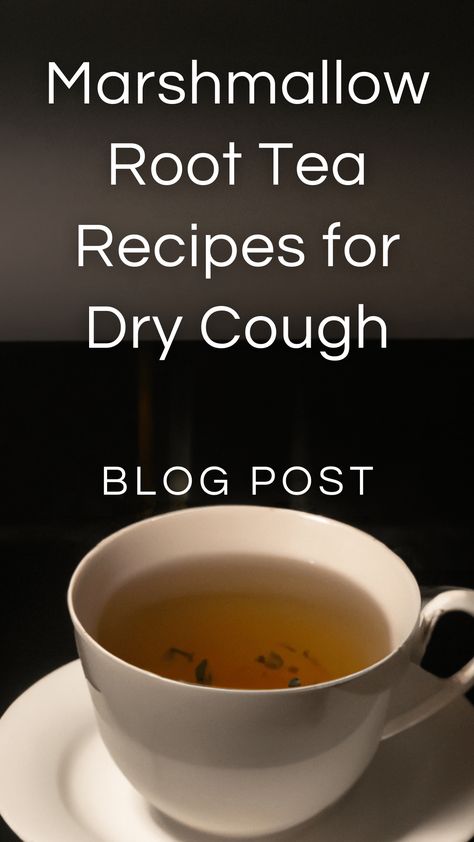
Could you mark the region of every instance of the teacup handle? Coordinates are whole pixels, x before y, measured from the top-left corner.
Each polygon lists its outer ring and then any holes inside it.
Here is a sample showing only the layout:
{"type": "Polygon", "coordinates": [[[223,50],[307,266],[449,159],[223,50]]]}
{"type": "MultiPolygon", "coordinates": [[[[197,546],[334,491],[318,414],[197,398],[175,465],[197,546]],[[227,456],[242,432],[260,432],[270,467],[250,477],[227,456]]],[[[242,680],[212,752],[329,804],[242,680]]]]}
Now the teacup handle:
{"type": "MultiPolygon", "coordinates": [[[[447,705],[454,699],[466,693],[474,684],[474,657],[470,661],[449,678],[443,680],[441,687],[425,700],[391,719],[386,723],[382,739],[393,736],[426,719],[447,705]]],[[[459,611],[467,613],[474,617],[474,590],[466,589],[449,589],[443,591],[427,602],[422,609],[420,620],[419,643],[415,649],[413,661],[420,663],[439,619],[448,612],[459,611]]]]}

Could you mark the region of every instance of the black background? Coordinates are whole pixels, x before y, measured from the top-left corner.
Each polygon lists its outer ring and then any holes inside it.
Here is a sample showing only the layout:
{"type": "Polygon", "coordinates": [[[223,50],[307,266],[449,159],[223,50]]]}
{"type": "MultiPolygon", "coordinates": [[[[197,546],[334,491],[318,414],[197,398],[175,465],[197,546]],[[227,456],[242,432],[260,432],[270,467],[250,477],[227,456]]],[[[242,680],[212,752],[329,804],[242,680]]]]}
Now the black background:
{"type": "MultiPolygon", "coordinates": [[[[143,352],[124,346],[114,350],[91,352],[84,344],[11,344],[0,346],[3,395],[9,395],[2,414],[4,498],[2,531],[4,592],[2,640],[8,641],[3,686],[4,703],[8,704],[37,677],[76,656],[64,602],[68,579],[82,555],[106,534],[134,520],[181,506],[244,502],[300,508],[350,522],[382,539],[408,563],[421,585],[472,585],[472,433],[474,418],[471,389],[474,341],[397,341],[382,353],[377,346],[353,351],[343,363],[327,364],[317,353],[276,348],[270,351],[212,350],[199,343],[181,343],[172,350],[166,363],[158,363],[159,349],[150,344],[143,352]],[[273,466],[279,478],[290,465],[305,465],[314,476],[313,489],[303,497],[290,497],[278,483],[251,498],[250,473],[253,464],[273,466]],[[211,498],[199,488],[199,472],[208,465],[221,465],[229,474],[229,496],[211,498]],[[163,492],[162,475],[171,465],[185,465],[195,477],[187,497],[173,497],[163,492]],[[102,496],[102,465],[123,465],[132,481],[128,493],[120,497],[102,496]],[[325,465],[339,465],[343,471],[344,491],[338,496],[323,496],[319,491],[319,470],[325,465]],[[374,465],[374,472],[366,475],[366,494],[359,497],[355,477],[349,477],[348,466],[374,465]],[[136,465],[143,465],[145,488],[157,490],[156,497],[137,497],[132,483],[136,465]]],[[[446,673],[469,655],[469,622],[465,617],[460,632],[433,665],[446,673]]]]}
{"type": "MultiPolygon", "coordinates": [[[[13,342],[0,345],[1,521],[2,586],[1,639],[6,643],[2,674],[2,708],[43,674],[76,656],[64,602],[68,579],[81,557],[98,539],[132,520],[176,506],[213,503],[194,487],[187,499],[171,498],[160,491],[159,477],[169,465],[184,464],[195,473],[209,464],[223,465],[231,476],[228,502],[249,502],[249,465],[270,464],[278,471],[296,463],[317,472],[324,465],[374,464],[363,498],[346,487],[340,497],[324,497],[316,491],[302,498],[290,498],[279,490],[263,492],[254,502],[303,508],[345,520],[375,534],[402,556],[422,585],[472,585],[473,507],[472,387],[474,341],[459,337],[458,322],[473,323],[472,273],[464,209],[469,192],[462,161],[468,147],[472,4],[388,4],[308,1],[244,3],[139,2],[108,5],[18,2],[7,0],[2,4],[3,111],[6,129],[25,143],[46,125],[45,83],[47,62],[54,59],[70,71],[86,58],[101,72],[118,67],[188,69],[192,56],[212,70],[267,69],[280,74],[294,68],[312,68],[320,58],[343,57],[351,69],[431,71],[433,82],[426,106],[416,114],[411,147],[420,161],[434,143],[434,205],[417,186],[415,161],[411,179],[403,183],[404,197],[434,222],[422,247],[416,238],[401,280],[420,295],[416,319],[393,284],[385,290],[399,339],[385,351],[370,347],[337,364],[324,362],[316,351],[213,351],[198,343],[181,343],[162,364],[153,345],[136,352],[127,345],[109,352],[90,352],[84,343],[67,342],[66,296],[83,280],[73,275],[74,253],[71,243],[64,263],[54,263],[53,242],[39,249],[49,213],[63,213],[47,203],[57,189],[42,161],[24,153],[8,168],[9,188],[3,210],[3,238],[13,217],[16,227],[1,246],[7,270],[2,273],[2,335],[10,338],[61,337],[61,342],[13,342]],[[101,469],[104,464],[143,465],[158,490],[157,499],[101,496],[101,469]],[[429,282],[447,246],[456,262],[456,289],[464,292],[453,307],[449,272],[429,282]],[[22,247],[21,220],[28,218],[34,229],[29,248],[22,247]],[[18,187],[21,171],[36,173],[38,182],[18,187]],[[19,285],[14,271],[23,254],[35,256],[23,264],[19,285]],[[442,230],[460,233],[444,241],[432,232],[442,230]],[[425,305],[431,317],[428,330],[422,320],[425,305]],[[53,295],[52,274],[57,273],[58,295],[53,295]],[[42,205],[34,188],[39,184],[45,200],[42,205]]],[[[469,657],[470,620],[459,616],[439,629],[426,665],[445,675],[469,657]]],[[[62,120],[80,133],[84,113],[72,97],[55,114],[59,134],[62,120]]],[[[392,113],[383,102],[372,110],[371,127],[389,142],[392,113]]],[[[131,110],[139,133],[148,131],[149,110],[131,110]]],[[[71,322],[73,335],[85,331],[86,311],[79,308],[71,322]]],[[[49,127],[49,151],[60,156],[64,141],[49,127]]],[[[295,305],[313,313],[318,297],[302,301],[296,286],[295,305]]],[[[282,108],[278,119],[290,130],[294,111],[282,108]]],[[[99,122],[111,115],[96,104],[90,110],[99,122]]],[[[120,294],[133,294],[135,279],[127,276],[120,294]]],[[[160,308],[161,287],[156,283],[151,294],[160,308]]],[[[272,306],[271,277],[262,291],[272,306]]],[[[68,181],[62,165],[52,179],[68,181]]],[[[111,284],[106,303],[114,304],[115,287],[111,284]]],[[[238,277],[244,300],[251,290],[238,277]]],[[[14,839],[4,826],[0,838],[14,839]]],[[[352,113],[348,123],[352,130],[358,118],[352,113]]],[[[74,204],[74,173],[69,201],[74,204]]],[[[249,209],[259,199],[249,194],[249,209]]],[[[205,119],[195,110],[196,125],[205,119]]],[[[91,290],[97,278],[88,273],[91,290]]],[[[184,306],[176,297],[175,313],[184,306]]]]}

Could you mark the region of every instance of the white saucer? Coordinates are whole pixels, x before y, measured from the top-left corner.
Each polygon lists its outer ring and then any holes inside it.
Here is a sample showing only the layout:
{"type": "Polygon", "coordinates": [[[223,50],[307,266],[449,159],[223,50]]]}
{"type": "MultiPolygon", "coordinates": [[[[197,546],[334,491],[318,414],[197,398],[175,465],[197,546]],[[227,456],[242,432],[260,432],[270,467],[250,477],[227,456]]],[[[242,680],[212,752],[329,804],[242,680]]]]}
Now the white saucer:
{"type": "MultiPolygon", "coordinates": [[[[79,662],[75,661],[48,675],[23,694],[7,711],[0,724],[0,786],[2,815],[24,842],[207,842],[218,842],[217,837],[208,837],[172,822],[148,807],[113,764],[99,738],[85,680],[79,662]]],[[[279,842],[404,842],[467,842],[474,833],[474,754],[468,750],[474,745],[474,712],[466,700],[460,699],[425,723],[383,743],[366,774],[343,799],[309,824],[273,838],[279,842]]],[[[414,666],[404,687],[396,694],[395,707],[406,707],[409,698],[425,696],[439,680],[414,666]]]]}

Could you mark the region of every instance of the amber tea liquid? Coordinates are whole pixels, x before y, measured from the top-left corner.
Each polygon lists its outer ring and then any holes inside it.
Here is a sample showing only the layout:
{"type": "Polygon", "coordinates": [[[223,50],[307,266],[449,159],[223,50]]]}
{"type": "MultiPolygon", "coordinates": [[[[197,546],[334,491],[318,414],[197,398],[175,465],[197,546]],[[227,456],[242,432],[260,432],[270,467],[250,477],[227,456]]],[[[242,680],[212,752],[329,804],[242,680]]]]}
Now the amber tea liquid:
{"type": "Polygon", "coordinates": [[[246,689],[275,689],[310,685],[332,680],[364,669],[387,655],[390,650],[389,632],[384,617],[377,605],[363,590],[344,577],[312,564],[284,559],[225,555],[222,559],[193,559],[167,565],[131,580],[110,598],[101,616],[97,631],[98,642],[113,654],[138,667],[174,680],[225,688],[246,689]]]}

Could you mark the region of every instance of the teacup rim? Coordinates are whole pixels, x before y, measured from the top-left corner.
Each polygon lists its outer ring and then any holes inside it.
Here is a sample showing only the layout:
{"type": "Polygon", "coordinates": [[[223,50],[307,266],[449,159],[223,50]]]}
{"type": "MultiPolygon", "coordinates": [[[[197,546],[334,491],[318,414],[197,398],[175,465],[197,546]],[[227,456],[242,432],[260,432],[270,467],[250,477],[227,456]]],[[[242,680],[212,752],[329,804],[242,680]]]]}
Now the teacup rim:
{"type": "Polygon", "coordinates": [[[418,626],[422,602],[420,588],[416,579],[409,567],[400,557],[383,542],[369,533],[343,521],[302,510],[267,506],[256,504],[210,504],[212,505],[190,507],[161,513],[135,521],[111,533],[97,543],[85,554],[76,567],[70,579],[67,591],[67,607],[75,631],[86,639],[90,645],[108,659],[140,676],[144,676],[158,683],[163,683],[172,687],[187,688],[187,692],[214,693],[233,695],[243,695],[263,697],[269,694],[289,694],[294,695],[337,687],[363,677],[395,658],[400,651],[405,648],[414,635],[418,626]],[[119,657],[101,645],[85,627],[77,615],[73,602],[73,593],[78,580],[86,567],[96,553],[105,548],[125,533],[129,534],[144,525],[165,518],[171,519],[182,517],[189,513],[198,513],[209,509],[227,511],[232,510],[260,510],[280,512],[314,520],[320,523],[351,530],[376,544],[388,552],[415,589],[418,605],[416,617],[412,627],[401,642],[386,655],[363,669],[328,681],[298,687],[266,688],[261,689],[220,687],[180,681],[162,676],[135,665],[119,657]]]}

